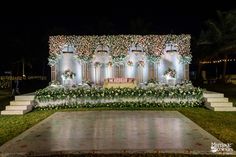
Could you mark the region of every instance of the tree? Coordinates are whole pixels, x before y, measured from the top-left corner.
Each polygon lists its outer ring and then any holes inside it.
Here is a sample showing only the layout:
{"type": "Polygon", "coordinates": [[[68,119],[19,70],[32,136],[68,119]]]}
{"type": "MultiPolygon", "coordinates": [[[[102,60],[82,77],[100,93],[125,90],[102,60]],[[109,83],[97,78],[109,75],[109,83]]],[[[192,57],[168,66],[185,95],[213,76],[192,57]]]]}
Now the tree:
{"type": "MultiPolygon", "coordinates": [[[[205,57],[202,58],[202,59],[219,57],[223,55],[225,60],[227,60],[229,55],[233,53],[235,53],[236,47],[236,11],[231,11],[225,12],[217,11],[217,17],[215,20],[211,19],[206,22],[206,30],[202,30],[198,42],[198,49],[205,52],[205,57]]],[[[223,80],[225,78],[227,66],[227,61],[225,61],[224,64],[222,76],[223,76],[223,80]]]]}

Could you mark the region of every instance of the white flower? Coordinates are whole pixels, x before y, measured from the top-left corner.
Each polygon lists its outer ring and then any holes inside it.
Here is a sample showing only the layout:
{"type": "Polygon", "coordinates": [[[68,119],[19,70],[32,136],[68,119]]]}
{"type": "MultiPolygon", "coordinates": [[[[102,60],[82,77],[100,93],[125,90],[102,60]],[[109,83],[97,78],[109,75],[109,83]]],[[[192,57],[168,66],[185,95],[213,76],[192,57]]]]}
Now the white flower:
{"type": "Polygon", "coordinates": [[[69,78],[73,79],[76,75],[75,73],[68,69],[69,70],[65,70],[63,74],[63,75],[66,79],[69,78]]]}

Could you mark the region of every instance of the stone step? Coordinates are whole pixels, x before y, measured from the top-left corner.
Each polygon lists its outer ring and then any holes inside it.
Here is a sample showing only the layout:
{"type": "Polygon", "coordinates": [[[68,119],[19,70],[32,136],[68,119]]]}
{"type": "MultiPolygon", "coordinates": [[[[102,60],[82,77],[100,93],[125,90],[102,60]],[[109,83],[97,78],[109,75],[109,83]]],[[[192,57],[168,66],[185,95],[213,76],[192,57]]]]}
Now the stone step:
{"type": "Polygon", "coordinates": [[[214,107],[222,106],[233,107],[233,103],[231,102],[206,102],[207,105],[214,107]]]}
{"type": "Polygon", "coordinates": [[[32,110],[32,105],[8,105],[10,106],[6,106],[6,110],[32,110]]]}
{"type": "Polygon", "coordinates": [[[212,98],[205,98],[206,102],[228,102],[228,98],[223,98],[225,97],[219,98],[218,97],[216,98],[210,97],[212,98]]]}
{"type": "Polygon", "coordinates": [[[3,110],[5,111],[1,111],[1,115],[22,115],[30,111],[31,110],[3,110]]]}
{"type": "Polygon", "coordinates": [[[18,100],[34,100],[34,95],[18,95],[20,96],[15,96],[15,100],[17,101],[18,100]]]}
{"type": "Polygon", "coordinates": [[[220,97],[224,97],[224,94],[222,93],[217,93],[211,92],[213,93],[203,93],[203,97],[208,98],[210,98],[215,97],[213,98],[220,97]]]}
{"type": "Polygon", "coordinates": [[[33,101],[31,100],[16,100],[14,101],[10,101],[10,105],[32,105],[33,103],[33,101]]]}
{"type": "Polygon", "coordinates": [[[236,111],[236,107],[229,107],[221,106],[213,107],[208,105],[204,105],[209,109],[215,111],[236,111]]]}

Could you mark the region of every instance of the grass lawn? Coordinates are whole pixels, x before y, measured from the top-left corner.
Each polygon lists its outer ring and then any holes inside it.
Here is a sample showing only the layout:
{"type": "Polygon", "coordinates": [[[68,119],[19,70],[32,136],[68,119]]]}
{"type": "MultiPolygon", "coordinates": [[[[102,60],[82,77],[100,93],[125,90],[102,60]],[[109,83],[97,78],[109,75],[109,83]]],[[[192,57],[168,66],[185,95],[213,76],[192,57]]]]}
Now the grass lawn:
{"type": "Polygon", "coordinates": [[[11,90],[9,89],[0,89],[0,110],[4,110],[6,105],[8,105],[10,100],[12,99],[11,94],[11,90]]]}
{"type": "MultiPolygon", "coordinates": [[[[236,151],[236,112],[216,112],[203,108],[171,108],[161,109],[154,108],[149,110],[176,110],[180,112],[196,123],[204,129],[213,135],[220,140],[225,143],[233,143],[232,147],[236,151]]],[[[52,114],[58,111],[63,111],[67,112],[72,111],[98,110],[111,110],[107,108],[94,108],[92,109],[70,109],[58,110],[38,111],[34,111],[29,113],[22,116],[0,116],[0,146],[7,141],[18,135],[27,129],[31,127],[52,114]]],[[[139,110],[148,110],[146,109],[136,109],[139,110]]],[[[130,108],[125,110],[131,110],[130,108]]]]}

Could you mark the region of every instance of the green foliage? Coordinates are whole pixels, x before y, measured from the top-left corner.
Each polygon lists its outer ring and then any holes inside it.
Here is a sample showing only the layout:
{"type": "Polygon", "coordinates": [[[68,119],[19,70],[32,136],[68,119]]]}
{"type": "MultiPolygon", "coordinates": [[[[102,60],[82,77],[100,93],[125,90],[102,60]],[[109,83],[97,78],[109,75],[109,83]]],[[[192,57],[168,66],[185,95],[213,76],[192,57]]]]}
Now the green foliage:
{"type": "MultiPolygon", "coordinates": [[[[206,23],[206,29],[202,31],[198,41],[198,45],[201,47],[204,47],[205,51],[210,51],[209,56],[217,56],[222,53],[222,54],[226,54],[230,53],[236,49],[236,45],[235,47],[236,41],[236,12],[234,11],[225,12],[217,11],[217,19],[215,20],[209,19],[206,23]]],[[[205,54],[206,54],[204,51],[204,56],[207,57],[205,54]]]]}
{"type": "Polygon", "coordinates": [[[28,129],[37,123],[46,118],[50,115],[56,111],[50,110],[52,111],[44,111],[32,112],[27,114],[23,116],[17,116],[19,115],[13,116],[0,116],[0,145],[18,135],[27,129],[28,129]]]}
{"type": "Polygon", "coordinates": [[[189,118],[214,136],[220,140],[224,143],[233,143],[232,146],[232,147],[235,151],[236,147],[236,113],[234,112],[216,112],[202,108],[186,108],[177,110],[189,118]]]}
{"type": "Polygon", "coordinates": [[[195,99],[199,101],[201,101],[203,94],[203,93],[202,89],[191,86],[179,86],[173,87],[165,86],[148,88],[142,89],[144,88],[133,88],[135,89],[127,88],[87,88],[87,89],[79,87],[75,88],[67,89],[69,88],[56,88],[52,87],[48,87],[43,89],[41,89],[35,92],[36,94],[35,99],[39,101],[40,102],[45,102],[59,100],[85,99],[97,100],[100,99],[106,99],[127,98],[146,98],[144,97],[162,100],[166,98],[187,99],[195,99]]]}
{"type": "Polygon", "coordinates": [[[149,53],[151,54],[147,54],[147,58],[149,62],[150,61],[152,63],[156,63],[160,61],[161,57],[155,54],[149,53]]]}
{"type": "Polygon", "coordinates": [[[183,102],[185,101],[175,102],[145,102],[139,101],[137,102],[117,102],[99,103],[85,103],[81,104],[76,102],[72,103],[63,103],[55,105],[51,104],[49,104],[46,106],[37,106],[36,109],[39,110],[52,110],[67,109],[86,108],[108,108],[115,109],[120,108],[129,109],[133,109],[146,108],[144,109],[153,108],[168,108],[187,107],[202,107],[203,104],[200,102],[195,102],[189,101],[183,102]]]}
{"type": "Polygon", "coordinates": [[[57,53],[51,53],[48,59],[48,64],[49,66],[53,66],[58,63],[59,59],[60,59],[61,55],[57,53]]]}

